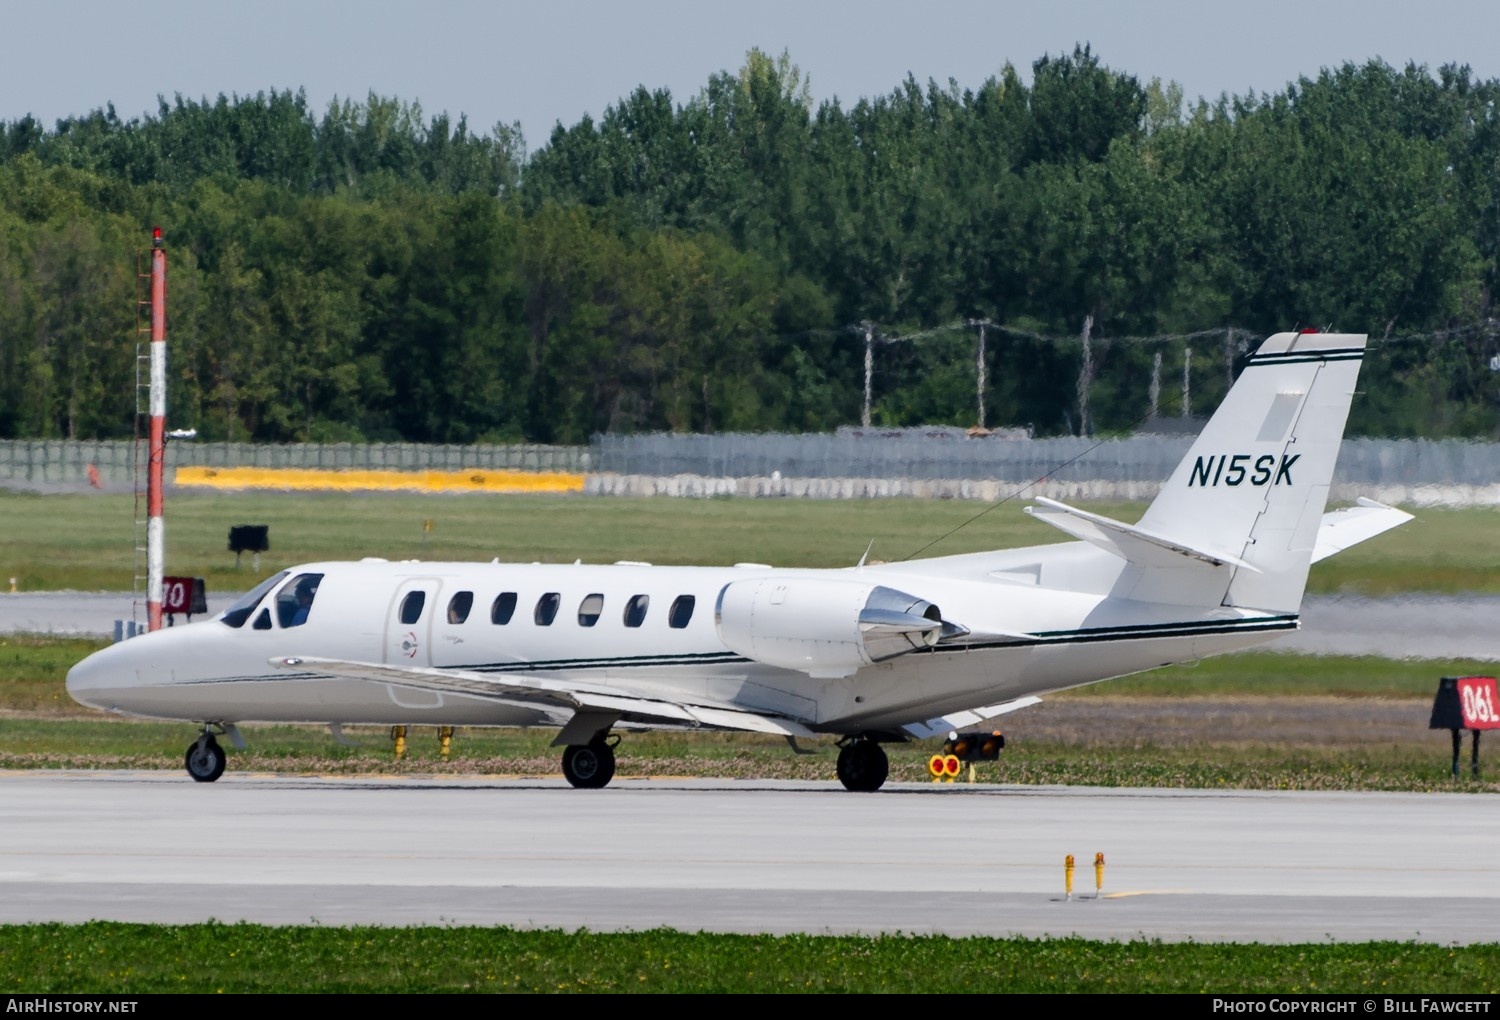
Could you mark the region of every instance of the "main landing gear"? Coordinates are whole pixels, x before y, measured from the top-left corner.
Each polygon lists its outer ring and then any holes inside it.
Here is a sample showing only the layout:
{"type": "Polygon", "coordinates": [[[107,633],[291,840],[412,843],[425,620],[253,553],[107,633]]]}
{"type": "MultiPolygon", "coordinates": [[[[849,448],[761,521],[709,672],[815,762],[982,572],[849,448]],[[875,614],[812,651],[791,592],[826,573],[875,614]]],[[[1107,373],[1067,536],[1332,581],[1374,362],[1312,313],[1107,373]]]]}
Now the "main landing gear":
{"type": "Polygon", "coordinates": [[[193,780],[200,782],[214,782],[225,772],[227,757],[211,729],[206,726],[198,739],[188,747],[185,758],[186,769],[193,780]]]}
{"type": "Polygon", "coordinates": [[[883,785],[889,775],[889,763],[887,755],[876,741],[862,736],[842,739],[836,765],[838,778],[847,790],[855,792],[875,792],[883,785]]]}
{"type": "Polygon", "coordinates": [[[566,779],[574,788],[599,789],[607,785],[614,775],[616,766],[614,748],[620,740],[619,736],[600,731],[588,744],[567,746],[562,756],[562,767],[566,779]]]}

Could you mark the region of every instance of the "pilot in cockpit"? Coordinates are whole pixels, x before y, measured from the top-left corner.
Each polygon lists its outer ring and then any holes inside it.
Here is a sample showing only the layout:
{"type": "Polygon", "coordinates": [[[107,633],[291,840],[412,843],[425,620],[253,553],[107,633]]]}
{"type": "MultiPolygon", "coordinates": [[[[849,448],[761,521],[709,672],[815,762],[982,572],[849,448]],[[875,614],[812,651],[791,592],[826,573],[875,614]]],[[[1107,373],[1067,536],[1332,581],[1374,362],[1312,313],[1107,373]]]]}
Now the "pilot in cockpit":
{"type": "Polygon", "coordinates": [[[297,607],[288,626],[293,627],[303,625],[307,620],[308,614],[317,590],[317,579],[308,576],[299,582],[295,590],[297,607]]]}

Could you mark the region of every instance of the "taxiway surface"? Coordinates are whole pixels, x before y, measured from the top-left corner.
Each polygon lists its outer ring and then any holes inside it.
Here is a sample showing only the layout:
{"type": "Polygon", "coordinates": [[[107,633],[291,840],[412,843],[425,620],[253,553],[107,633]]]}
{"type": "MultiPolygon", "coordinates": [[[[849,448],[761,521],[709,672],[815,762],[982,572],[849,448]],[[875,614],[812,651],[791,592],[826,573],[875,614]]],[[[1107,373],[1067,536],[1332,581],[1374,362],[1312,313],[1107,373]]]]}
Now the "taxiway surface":
{"type": "Polygon", "coordinates": [[[498,925],[607,931],[670,927],[685,931],[850,933],[892,932],[1282,943],[1385,940],[1459,944],[1500,941],[1500,816],[1484,798],[1455,794],[1310,793],[894,784],[875,795],[856,795],[822,783],[626,779],[600,791],[573,790],[559,779],[294,777],[231,773],[212,786],[163,772],[27,772],[0,773],[0,923],[88,921],[498,925]],[[1102,895],[1096,897],[1094,854],[1105,854],[1102,895]],[[1065,856],[1076,862],[1072,899],[1065,896],[1065,856]]]}

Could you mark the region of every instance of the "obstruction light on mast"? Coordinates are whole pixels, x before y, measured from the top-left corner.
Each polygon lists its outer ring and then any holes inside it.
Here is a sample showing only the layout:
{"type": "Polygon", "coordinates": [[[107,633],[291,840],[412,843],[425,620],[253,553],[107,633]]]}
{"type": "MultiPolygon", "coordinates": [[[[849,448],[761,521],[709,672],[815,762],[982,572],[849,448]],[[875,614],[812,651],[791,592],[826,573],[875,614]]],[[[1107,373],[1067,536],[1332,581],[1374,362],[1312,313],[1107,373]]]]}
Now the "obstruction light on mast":
{"type": "Polygon", "coordinates": [[[160,630],[163,620],[162,608],[164,563],[163,484],[164,479],[166,392],[166,258],[160,226],[152,229],[150,288],[150,356],[147,550],[148,570],[147,595],[148,631],[160,630]]]}

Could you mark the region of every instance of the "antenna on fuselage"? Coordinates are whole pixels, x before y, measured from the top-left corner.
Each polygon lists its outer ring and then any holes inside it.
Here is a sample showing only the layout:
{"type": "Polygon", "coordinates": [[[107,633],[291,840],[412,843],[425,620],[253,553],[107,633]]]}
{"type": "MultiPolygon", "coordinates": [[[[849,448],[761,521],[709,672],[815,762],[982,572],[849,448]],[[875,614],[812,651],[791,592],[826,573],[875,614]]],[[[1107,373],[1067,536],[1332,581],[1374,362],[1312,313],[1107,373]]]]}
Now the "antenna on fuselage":
{"type": "Polygon", "coordinates": [[[874,539],[872,539],[857,564],[858,569],[864,567],[873,548],[874,539]]]}

